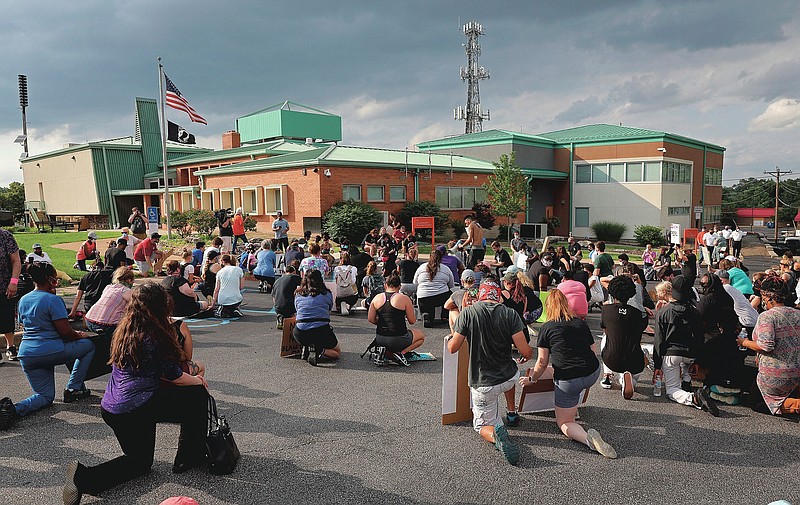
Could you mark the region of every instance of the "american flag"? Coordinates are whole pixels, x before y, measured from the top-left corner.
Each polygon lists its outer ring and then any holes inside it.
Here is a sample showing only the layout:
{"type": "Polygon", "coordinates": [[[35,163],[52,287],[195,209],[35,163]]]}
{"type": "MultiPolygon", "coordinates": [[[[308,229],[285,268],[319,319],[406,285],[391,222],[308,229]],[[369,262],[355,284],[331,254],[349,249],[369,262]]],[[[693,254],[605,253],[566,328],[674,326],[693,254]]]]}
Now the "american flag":
{"type": "Polygon", "coordinates": [[[194,110],[189,104],[187,100],[183,97],[178,89],[165,73],[164,75],[166,83],[166,105],[178,110],[186,112],[192,122],[201,123],[207,125],[207,121],[194,110]]]}

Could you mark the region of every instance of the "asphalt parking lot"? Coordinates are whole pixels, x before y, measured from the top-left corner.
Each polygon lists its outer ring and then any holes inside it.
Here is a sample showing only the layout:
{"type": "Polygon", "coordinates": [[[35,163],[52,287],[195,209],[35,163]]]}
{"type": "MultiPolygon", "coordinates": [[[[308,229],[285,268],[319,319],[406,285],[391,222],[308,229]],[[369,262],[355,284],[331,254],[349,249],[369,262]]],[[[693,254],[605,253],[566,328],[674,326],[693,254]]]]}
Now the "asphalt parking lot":
{"type": "MultiPolygon", "coordinates": [[[[506,503],[636,504],[647,503],[704,503],[765,504],[781,498],[800,501],[800,424],[796,421],[757,414],[742,406],[720,406],[720,418],[653,396],[647,370],[632,401],[624,401],[618,388],[608,392],[595,385],[585,407],[580,408],[581,422],[599,430],[620,454],[618,460],[607,460],[559,434],[551,414],[524,416],[520,426],[509,431],[522,448],[519,467],[511,467],[465,423],[441,426],[441,361],[418,362],[409,367],[377,367],[360,356],[375,333],[364,312],[331,318],[343,350],[340,361],[315,368],[300,360],[279,358],[280,338],[269,310],[272,297],[257,292],[256,282],[247,282],[243,319],[224,323],[215,319],[192,323],[196,356],[207,364],[207,378],[221,410],[228,418],[243,456],[235,473],[216,477],[199,468],[176,476],[170,470],[177,443],[177,426],[159,425],[156,460],[151,473],[96,497],[85,496],[83,503],[155,504],[172,495],[190,495],[204,505],[270,503],[408,503],[429,504],[506,503]]],[[[0,495],[5,504],[59,504],[65,465],[75,458],[92,465],[119,455],[116,439],[101,419],[99,404],[105,382],[102,378],[87,382],[96,393],[91,399],[67,405],[60,402],[19,422],[12,430],[0,433],[0,495]]],[[[17,362],[0,365],[1,395],[18,401],[29,394],[29,387],[17,362]]],[[[441,356],[445,328],[426,329],[427,341],[420,350],[441,356]]],[[[57,372],[57,391],[65,387],[66,369],[57,372]]],[[[598,311],[589,316],[590,326],[599,334],[598,311]]]]}

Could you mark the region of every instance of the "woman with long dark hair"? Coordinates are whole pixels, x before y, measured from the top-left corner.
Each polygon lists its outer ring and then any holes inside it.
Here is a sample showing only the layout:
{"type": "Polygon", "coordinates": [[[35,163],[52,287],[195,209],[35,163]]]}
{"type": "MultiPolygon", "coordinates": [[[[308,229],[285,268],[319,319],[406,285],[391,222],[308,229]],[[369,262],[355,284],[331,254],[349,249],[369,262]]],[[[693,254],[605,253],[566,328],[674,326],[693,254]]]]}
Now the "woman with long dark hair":
{"type": "Polygon", "coordinates": [[[123,452],[122,456],[93,467],[87,467],[76,461],[69,463],[63,493],[64,504],[78,504],[83,493],[95,495],[148,472],[153,463],[157,422],[180,423],[180,436],[172,471],[177,474],[206,463],[206,445],[208,397],[207,383],[201,375],[193,376],[180,370],[185,354],[179,345],[175,327],[170,320],[173,302],[164,288],[157,283],[148,283],[132,289],[131,299],[112,339],[110,361],[112,372],[101,405],[102,418],[113,430],[123,452]]]}
{"type": "Polygon", "coordinates": [[[398,272],[393,272],[385,279],[385,291],[374,298],[369,307],[368,318],[369,322],[376,325],[376,342],[378,346],[385,348],[385,356],[397,363],[407,366],[418,357],[413,350],[422,345],[424,341],[424,334],[418,329],[408,329],[406,323],[413,325],[416,321],[416,316],[411,298],[399,292],[401,281],[398,272]]]}
{"type": "Polygon", "coordinates": [[[444,310],[444,305],[451,295],[451,291],[455,284],[453,275],[449,268],[442,268],[442,252],[438,250],[433,250],[427,263],[420,266],[414,276],[414,283],[417,287],[417,298],[420,311],[423,315],[424,327],[431,327],[434,321],[436,308],[440,307],[440,315],[443,322],[448,323],[448,311],[444,310]]]}
{"type": "Polygon", "coordinates": [[[333,295],[326,287],[320,270],[313,269],[306,272],[300,285],[295,292],[296,323],[293,333],[293,338],[303,346],[302,358],[307,360],[311,365],[316,366],[322,356],[331,359],[338,359],[340,352],[338,341],[330,324],[330,318],[329,314],[333,307],[333,295]]]}
{"type": "Polygon", "coordinates": [[[575,421],[582,391],[591,387],[597,380],[601,372],[600,364],[596,357],[596,346],[591,332],[586,322],[575,316],[565,295],[557,290],[551,290],[546,301],[547,322],[542,325],[537,343],[538,355],[533,374],[519,379],[521,386],[536,381],[547,370],[548,363],[552,363],[554,369],[555,403],[555,415],[557,424],[564,435],[587,446],[607,458],[613,459],[618,456],[612,446],[603,440],[599,433],[593,429],[586,430],[575,421]]]}
{"type": "Polygon", "coordinates": [[[67,311],[62,299],[55,294],[55,288],[58,284],[55,267],[48,263],[32,263],[26,268],[37,288],[21,298],[18,307],[19,319],[23,327],[23,338],[17,355],[24,373],[34,392],[30,396],[15,405],[7,397],[0,402],[1,408],[8,410],[8,415],[2,417],[6,419],[0,429],[8,429],[18,417],[23,417],[49,406],[53,403],[56,394],[54,370],[56,366],[74,361],[71,374],[63,395],[65,404],[91,395],[83,381],[95,352],[94,343],[86,338],[86,334],[73,330],[69,324],[67,311]]]}

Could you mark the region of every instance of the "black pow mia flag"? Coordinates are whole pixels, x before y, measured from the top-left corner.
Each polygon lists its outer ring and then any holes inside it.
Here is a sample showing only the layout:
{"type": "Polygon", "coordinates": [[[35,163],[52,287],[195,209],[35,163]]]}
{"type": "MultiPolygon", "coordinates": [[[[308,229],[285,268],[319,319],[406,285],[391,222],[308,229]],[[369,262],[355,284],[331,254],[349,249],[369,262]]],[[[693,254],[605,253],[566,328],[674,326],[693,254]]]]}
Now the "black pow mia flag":
{"type": "Polygon", "coordinates": [[[187,131],[181,126],[170,121],[168,121],[168,132],[167,139],[178,143],[189,144],[196,144],[195,136],[187,131]]]}

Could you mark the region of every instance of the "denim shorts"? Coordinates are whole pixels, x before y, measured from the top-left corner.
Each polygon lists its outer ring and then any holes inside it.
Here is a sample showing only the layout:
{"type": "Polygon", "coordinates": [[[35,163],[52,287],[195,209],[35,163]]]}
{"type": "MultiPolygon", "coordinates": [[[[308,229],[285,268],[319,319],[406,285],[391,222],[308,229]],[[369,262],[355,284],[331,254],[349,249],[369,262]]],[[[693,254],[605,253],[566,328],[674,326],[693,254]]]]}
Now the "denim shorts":
{"type": "Polygon", "coordinates": [[[598,364],[597,369],[590,375],[567,380],[554,380],[554,402],[556,407],[561,408],[571,408],[575,407],[579,404],[581,397],[581,392],[585,389],[589,389],[598,379],[600,375],[602,367],[598,364]]]}

